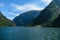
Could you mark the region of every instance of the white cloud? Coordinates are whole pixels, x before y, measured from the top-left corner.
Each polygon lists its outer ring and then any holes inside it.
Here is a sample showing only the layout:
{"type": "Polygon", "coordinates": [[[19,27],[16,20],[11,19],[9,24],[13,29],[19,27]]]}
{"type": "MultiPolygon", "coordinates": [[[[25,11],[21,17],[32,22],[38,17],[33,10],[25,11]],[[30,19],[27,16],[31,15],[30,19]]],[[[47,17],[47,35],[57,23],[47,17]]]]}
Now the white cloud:
{"type": "Polygon", "coordinates": [[[53,0],[41,0],[41,2],[48,4],[53,0]]]}
{"type": "Polygon", "coordinates": [[[4,6],[3,2],[2,4],[1,2],[0,7],[4,6]]]}
{"type": "Polygon", "coordinates": [[[21,14],[14,14],[15,16],[19,16],[21,14]]]}
{"type": "Polygon", "coordinates": [[[38,6],[35,4],[27,4],[21,5],[11,4],[11,6],[13,6],[16,10],[23,11],[35,10],[42,10],[43,8],[38,6]]]}
{"type": "Polygon", "coordinates": [[[12,12],[8,12],[9,16],[10,15],[18,16],[19,14],[12,12]]]}
{"type": "MultiPolygon", "coordinates": [[[[12,12],[11,15],[14,15],[14,17],[7,17],[8,19],[13,20],[16,16],[18,16],[19,14],[13,14],[12,12]]],[[[9,13],[10,14],[10,13],[9,13]]]]}
{"type": "Polygon", "coordinates": [[[8,14],[13,14],[13,12],[9,12],[8,14]]]}
{"type": "Polygon", "coordinates": [[[20,14],[14,12],[2,11],[4,16],[6,16],[8,19],[13,20],[13,18],[14,18],[20,14]]]}

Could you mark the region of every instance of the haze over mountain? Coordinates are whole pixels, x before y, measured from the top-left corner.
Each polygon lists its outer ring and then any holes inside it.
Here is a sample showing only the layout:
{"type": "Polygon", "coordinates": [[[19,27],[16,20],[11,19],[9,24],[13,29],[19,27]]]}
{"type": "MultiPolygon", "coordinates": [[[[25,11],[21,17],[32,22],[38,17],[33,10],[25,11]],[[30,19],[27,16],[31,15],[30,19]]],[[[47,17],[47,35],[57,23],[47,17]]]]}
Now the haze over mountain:
{"type": "Polygon", "coordinates": [[[35,26],[39,25],[37,26],[50,27],[60,27],[60,22],[59,24],[60,20],[60,0],[52,0],[52,1],[45,9],[41,11],[42,10],[33,10],[23,13],[22,14],[18,16],[13,19],[14,22],[12,22],[12,21],[8,19],[0,13],[0,22],[1,20],[0,25],[3,26],[13,26],[16,24],[18,26],[35,26]],[[14,23],[15,21],[15,24],[14,23]]]}
{"type": "Polygon", "coordinates": [[[15,26],[15,23],[8,19],[3,15],[2,14],[0,11],[0,26],[4,26],[2,27],[7,26],[15,26]]]}
{"type": "Polygon", "coordinates": [[[3,12],[1,13],[9,19],[12,20],[18,15],[25,12],[32,10],[42,10],[52,1],[50,0],[0,0],[0,12],[3,12]]]}
{"type": "Polygon", "coordinates": [[[13,20],[16,24],[18,26],[25,26],[29,24],[30,24],[30,22],[34,19],[40,14],[40,10],[32,10],[21,14],[13,19],[13,20]]]}
{"type": "Polygon", "coordinates": [[[40,15],[35,18],[31,23],[31,25],[40,25],[46,27],[44,26],[51,27],[59,27],[60,25],[59,26],[60,22],[59,24],[60,20],[60,0],[52,0],[52,1],[40,14],[40,15]]]}

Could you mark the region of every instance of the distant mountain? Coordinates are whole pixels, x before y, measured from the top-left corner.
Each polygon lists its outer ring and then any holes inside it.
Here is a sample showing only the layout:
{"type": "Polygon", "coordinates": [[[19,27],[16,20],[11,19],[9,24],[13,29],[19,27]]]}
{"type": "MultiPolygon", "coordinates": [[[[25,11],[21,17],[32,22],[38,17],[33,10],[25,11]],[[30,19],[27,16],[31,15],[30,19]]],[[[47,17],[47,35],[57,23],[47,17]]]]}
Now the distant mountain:
{"type": "Polygon", "coordinates": [[[4,26],[2,27],[7,26],[15,26],[15,23],[8,19],[3,15],[2,14],[0,11],[0,26],[4,26]]]}
{"type": "Polygon", "coordinates": [[[44,27],[60,27],[60,0],[54,0],[41,12],[39,16],[38,16],[31,22],[32,23],[28,25],[35,25],[33,26],[37,25],[40,25],[44,27]]]}
{"type": "Polygon", "coordinates": [[[17,26],[26,26],[27,25],[40,14],[40,10],[36,11],[38,10],[33,10],[23,13],[20,15],[14,18],[13,21],[15,22],[17,26]]]}

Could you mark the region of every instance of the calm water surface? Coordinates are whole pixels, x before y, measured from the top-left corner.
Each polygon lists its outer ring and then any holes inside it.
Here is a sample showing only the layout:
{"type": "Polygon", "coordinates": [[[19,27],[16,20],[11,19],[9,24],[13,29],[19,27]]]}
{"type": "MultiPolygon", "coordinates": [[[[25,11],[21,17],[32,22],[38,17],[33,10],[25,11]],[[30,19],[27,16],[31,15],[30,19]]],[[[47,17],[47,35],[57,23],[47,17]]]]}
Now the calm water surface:
{"type": "Polygon", "coordinates": [[[30,27],[8,27],[6,28],[0,28],[0,40],[60,40],[60,28],[42,28],[30,27]]]}

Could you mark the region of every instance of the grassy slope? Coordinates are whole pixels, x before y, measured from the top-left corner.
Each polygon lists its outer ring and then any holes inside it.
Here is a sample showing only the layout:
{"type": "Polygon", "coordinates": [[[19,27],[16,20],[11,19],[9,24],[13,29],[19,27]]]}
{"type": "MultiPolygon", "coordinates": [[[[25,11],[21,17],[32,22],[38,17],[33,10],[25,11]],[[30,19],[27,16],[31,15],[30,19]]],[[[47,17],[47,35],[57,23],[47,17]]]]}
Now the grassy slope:
{"type": "Polygon", "coordinates": [[[15,26],[14,22],[13,22],[5,17],[5,15],[4,17],[0,11],[0,26],[15,26]]]}

